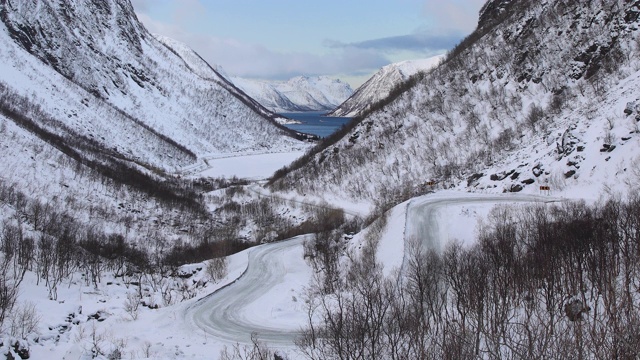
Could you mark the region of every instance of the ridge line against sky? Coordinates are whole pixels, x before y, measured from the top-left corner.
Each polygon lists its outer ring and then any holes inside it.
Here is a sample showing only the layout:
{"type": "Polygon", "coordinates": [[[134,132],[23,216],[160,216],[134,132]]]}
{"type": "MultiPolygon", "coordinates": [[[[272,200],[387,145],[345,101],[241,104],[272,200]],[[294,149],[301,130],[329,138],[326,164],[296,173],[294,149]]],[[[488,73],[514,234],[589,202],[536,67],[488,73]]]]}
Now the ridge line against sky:
{"type": "Polygon", "coordinates": [[[346,81],[356,88],[383,66],[400,61],[425,58],[444,53],[472,31],[477,26],[478,12],[486,0],[232,0],[131,0],[138,18],[151,32],[167,36],[187,44],[212,65],[219,65],[230,76],[268,80],[284,80],[301,75],[324,75],[346,81]]]}

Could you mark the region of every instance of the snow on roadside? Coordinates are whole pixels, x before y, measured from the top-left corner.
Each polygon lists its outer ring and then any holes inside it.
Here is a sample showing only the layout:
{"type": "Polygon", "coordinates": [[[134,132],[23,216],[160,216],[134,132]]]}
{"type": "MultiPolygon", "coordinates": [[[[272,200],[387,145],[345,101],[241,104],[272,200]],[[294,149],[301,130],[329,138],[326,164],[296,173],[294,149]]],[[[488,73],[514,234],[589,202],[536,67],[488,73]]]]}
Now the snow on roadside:
{"type": "MultiPolygon", "coordinates": [[[[480,223],[486,221],[491,211],[498,205],[503,206],[519,206],[524,204],[528,201],[545,201],[545,197],[541,196],[515,194],[491,195],[492,198],[505,198],[505,200],[495,201],[485,195],[456,191],[443,191],[438,193],[417,197],[398,205],[387,212],[387,223],[381,234],[377,250],[377,259],[383,266],[383,274],[387,276],[392,275],[394,270],[401,268],[405,249],[405,237],[409,231],[407,229],[407,213],[410,206],[422,202],[446,200],[448,198],[460,199],[468,198],[475,201],[487,197],[486,202],[453,203],[444,205],[434,204],[433,209],[440,227],[438,232],[445,242],[458,241],[464,246],[471,246],[477,242],[478,230],[480,223]],[[509,201],[511,196],[514,201],[509,201]]],[[[368,230],[363,230],[350,241],[349,248],[353,251],[359,251],[365,243],[365,237],[368,230]]],[[[559,200],[560,198],[548,196],[550,202],[559,200]]],[[[445,244],[441,244],[443,249],[445,244]]]]}
{"type": "MultiPolygon", "coordinates": [[[[377,250],[377,261],[383,265],[382,273],[385,277],[390,276],[397,270],[401,268],[404,259],[405,241],[404,242],[405,232],[406,218],[409,201],[400,204],[389,210],[386,216],[386,224],[380,235],[377,250]]],[[[348,247],[351,252],[358,255],[365,245],[368,234],[368,228],[356,234],[351,240],[348,247]]]]}
{"type": "MultiPolygon", "coordinates": [[[[205,334],[194,333],[191,327],[183,321],[183,310],[211,293],[233,282],[243,274],[248,264],[247,250],[228,257],[228,275],[215,284],[210,282],[204,287],[197,289],[198,293],[194,298],[183,302],[153,310],[141,305],[136,321],[123,309],[128,293],[137,291],[137,286],[123,283],[122,278],[114,278],[110,273],[104,276],[97,290],[93,285],[85,286],[83,274],[76,274],[69,284],[67,280],[59,287],[57,300],[47,300],[47,290],[43,283],[36,285],[34,275],[30,272],[20,288],[20,301],[31,301],[36,305],[38,312],[41,316],[38,343],[32,342],[30,349],[32,359],[91,359],[91,349],[95,338],[100,347],[107,355],[116,346],[121,346],[123,358],[151,358],[160,359],[177,358],[210,359],[213,354],[217,355],[224,346],[205,334]]],[[[193,285],[198,282],[207,280],[206,269],[206,262],[181,267],[181,272],[194,274],[185,283],[193,285]]],[[[158,303],[162,302],[160,294],[154,294],[158,303]]]]}

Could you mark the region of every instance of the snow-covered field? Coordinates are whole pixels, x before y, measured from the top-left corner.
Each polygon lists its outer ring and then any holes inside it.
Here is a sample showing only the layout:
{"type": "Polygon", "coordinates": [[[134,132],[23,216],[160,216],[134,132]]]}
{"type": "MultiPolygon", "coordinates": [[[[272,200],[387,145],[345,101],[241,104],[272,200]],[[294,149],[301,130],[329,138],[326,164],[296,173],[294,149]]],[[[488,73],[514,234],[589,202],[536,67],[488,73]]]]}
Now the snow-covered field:
{"type": "Polygon", "coordinates": [[[292,151],[294,152],[273,153],[238,155],[231,155],[227,157],[222,156],[206,159],[205,162],[209,168],[200,172],[200,176],[217,178],[222,177],[228,178],[235,177],[252,180],[263,180],[271,176],[277,170],[289,164],[304,154],[304,151],[292,151]]]}

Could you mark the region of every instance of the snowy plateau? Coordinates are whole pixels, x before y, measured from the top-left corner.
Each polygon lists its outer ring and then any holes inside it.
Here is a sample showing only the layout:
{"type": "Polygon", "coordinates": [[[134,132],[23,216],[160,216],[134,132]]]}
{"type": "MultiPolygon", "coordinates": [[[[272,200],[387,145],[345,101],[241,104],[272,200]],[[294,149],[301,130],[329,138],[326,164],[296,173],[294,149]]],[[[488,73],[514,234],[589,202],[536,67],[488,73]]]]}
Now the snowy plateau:
{"type": "MultiPolygon", "coordinates": [[[[640,1],[536,1],[490,0],[481,8],[477,29],[441,58],[385,67],[351,96],[366,92],[370,100],[334,110],[356,115],[353,122],[319,143],[284,127],[270,105],[252,97],[251,86],[266,94],[261,85],[232,82],[187,46],[169,38],[150,34],[138,20],[129,0],[87,1],[0,1],[0,357],[14,359],[637,359],[640,351],[640,67],[640,1]]],[[[290,98],[291,103],[332,107],[347,97],[347,87],[332,88],[333,79],[292,79],[316,100],[290,98]]]]}

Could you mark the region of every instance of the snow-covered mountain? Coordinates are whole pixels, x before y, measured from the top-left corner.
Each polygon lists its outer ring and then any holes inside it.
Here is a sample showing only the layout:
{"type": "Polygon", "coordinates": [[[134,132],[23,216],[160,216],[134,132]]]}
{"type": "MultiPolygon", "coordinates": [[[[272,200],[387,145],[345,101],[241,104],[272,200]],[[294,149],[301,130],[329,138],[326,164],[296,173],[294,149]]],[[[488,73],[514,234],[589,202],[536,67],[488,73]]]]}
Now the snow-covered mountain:
{"type": "Polygon", "coordinates": [[[439,55],[427,59],[411,60],[404,61],[387,65],[382,68],[363,84],[347,99],[329,113],[330,116],[347,117],[354,117],[372,105],[385,98],[390,94],[394,87],[409,79],[412,76],[421,71],[427,71],[440,63],[445,55],[439,55]]]}
{"type": "MultiPolygon", "coordinates": [[[[38,96],[53,97],[70,87],[85,93],[79,95],[88,99],[89,105],[85,106],[72,99],[64,99],[72,104],[63,108],[68,112],[79,106],[91,110],[93,98],[128,117],[130,122],[137,123],[153,132],[171,139],[196,154],[239,151],[264,148],[271,145],[262,142],[267,132],[288,142],[290,138],[285,129],[278,128],[268,112],[259,112],[256,104],[250,104],[205,64],[194,66],[198,55],[186,56],[187,51],[177,51],[156,40],[137,20],[129,1],[114,1],[87,3],[49,1],[5,3],[2,12],[4,42],[3,81],[7,82],[15,73],[24,74],[31,71],[39,75],[9,85],[18,91],[29,94],[35,91],[38,96]],[[66,78],[71,84],[60,89],[49,87],[46,91],[48,83],[59,82],[54,76],[66,78]],[[15,66],[18,62],[22,64],[22,69],[15,66]],[[40,61],[34,63],[33,56],[40,61]]],[[[74,130],[86,135],[103,122],[101,116],[88,116],[95,111],[83,111],[87,113],[76,120],[66,114],[52,114],[74,130]]],[[[104,142],[113,147],[121,139],[109,139],[104,142]]],[[[45,103],[44,108],[55,107],[45,103]]],[[[144,152],[130,150],[139,155],[144,152]]]]}
{"type": "Polygon", "coordinates": [[[301,193],[334,194],[336,198],[358,200],[373,199],[384,208],[427,190],[445,187],[484,192],[520,191],[538,194],[541,185],[570,195],[572,191],[588,192],[596,196],[607,189],[623,190],[625,184],[640,183],[640,177],[635,169],[640,161],[637,150],[640,145],[638,106],[640,95],[640,45],[637,40],[640,33],[640,3],[633,1],[580,2],[572,1],[534,2],[493,0],[484,6],[482,20],[475,31],[449,52],[444,62],[427,74],[414,78],[374,108],[364,113],[359,121],[316,148],[304,158],[279,172],[273,183],[275,189],[295,188],[301,193]]]}
{"type": "Polygon", "coordinates": [[[233,83],[261,104],[272,111],[277,112],[323,111],[332,109],[349,97],[353,92],[350,85],[339,80],[323,76],[310,77],[306,76],[297,76],[285,82],[252,80],[236,77],[229,78],[233,83]]]}
{"type": "MultiPolygon", "coordinates": [[[[97,231],[125,233],[133,239],[141,239],[148,226],[164,234],[157,237],[168,238],[179,233],[178,228],[170,225],[180,218],[205,216],[201,202],[191,183],[176,175],[211,155],[300,150],[305,147],[299,136],[276,122],[277,116],[261,106],[219,75],[192,51],[170,40],[158,41],[139,23],[129,0],[90,1],[2,1],[0,5],[0,144],[2,148],[0,188],[11,190],[25,199],[21,206],[43,204],[97,231]],[[133,223],[139,225],[138,231],[129,231],[133,223]]],[[[14,198],[2,197],[0,202],[10,207],[18,206],[14,198]]]]}

